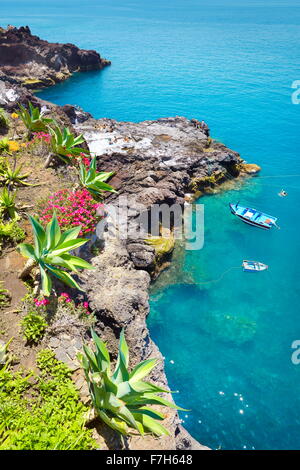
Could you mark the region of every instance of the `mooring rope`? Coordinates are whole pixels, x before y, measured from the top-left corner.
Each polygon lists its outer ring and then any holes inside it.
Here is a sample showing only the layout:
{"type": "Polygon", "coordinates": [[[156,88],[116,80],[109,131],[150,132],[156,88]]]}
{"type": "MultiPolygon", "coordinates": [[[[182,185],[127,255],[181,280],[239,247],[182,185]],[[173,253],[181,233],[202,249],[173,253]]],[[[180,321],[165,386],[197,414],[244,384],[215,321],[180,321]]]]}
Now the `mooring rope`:
{"type": "Polygon", "coordinates": [[[197,282],[193,282],[193,284],[204,284],[215,283],[221,281],[226,274],[232,270],[237,269],[241,269],[242,266],[241,265],[239,266],[235,266],[228,269],[222,273],[220,277],[214,280],[204,281],[197,282]]]}

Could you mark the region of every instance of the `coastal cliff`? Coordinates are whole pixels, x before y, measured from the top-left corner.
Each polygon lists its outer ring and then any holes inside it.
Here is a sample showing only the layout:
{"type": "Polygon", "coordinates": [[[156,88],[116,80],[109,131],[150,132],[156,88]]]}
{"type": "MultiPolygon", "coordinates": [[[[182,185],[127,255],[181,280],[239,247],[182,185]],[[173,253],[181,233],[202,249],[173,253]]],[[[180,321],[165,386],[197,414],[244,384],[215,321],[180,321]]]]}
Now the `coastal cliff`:
{"type": "MultiPolygon", "coordinates": [[[[65,78],[76,70],[99,69],[108,64],[94,51],[81,51],[72,45],[53,45],[32,36],[28,28],[12,28],[1,32],[0,51],[20,50],[20,58],[9,59],[9,54],[1,64],[0,87],[0,105],[10,111],[16,109],[18,103],[27,104],[29,100],[49,114],[54,114],[64,124],[84,135],[86,143],[92,154],[97,156],[98,169],[102,171],[115,171],[110,183],[119,191],[107,197],[107,202],[118,204],[120,198],[125,196],[132,221],[138,216],[141,204],[147,212],[155,204],[184,204],[187,199],[216,190],[220,184],[240,176],[247,170],[238,153],[211,139],[208,127],[195,120],[182,117],[172,117],[138,123],[120,122],[109,119],[95,120],[87,113],[71,106],[60,107],[34,97],[28,89],[34,83],[28,83],[29,76],[34,72],[34,77],[47,85],[65,78]]],[[[157,250],[142,239],[123,239],[117,236],[112,238],[106,231],[97,242],[97,253],[92,253],[90,249],[82,252],[97,269],[79,275],[79,281],[96,316],[95,330],[107,343],[109,349],[115,358],[120,331],[124,327],[132,358],[131,366],[148,357],[157,357],[161,363],[152,372],[151,379],[158,384],[168,387],[161,353],[150,338],[146,320],[149,310],[149,287],[151,280],[157,277],[165,259],[158,257],[157,250]]],[[[89,399],[76,358],[76,350],[89,338],[88,331],[71,318],[63,319],[59,318],[52,323],[43,345],[52,347],[59,359],[65,360],[74,370],[75,379],[84,401],[89,399]],[[72,349],[69,344],[77,340],[78,348],[72,349]]],[[[127,448],[132,449],[207,449],[193,439],[181,425],[176,411],[169,411],[166,424],[171,435],[158,438],[147,436],[143,438],[135,436],[127,439],[127,448]]],[[[114,433],[101,424],[98,430],[103,439],[101,448],[117,448],[121,446],[114,433]]],[[[171,260],[171,248],[166,255],[171,260]]]]}
{"type": "Polygon", "coordinates": [[[110,64],[110,61],[102,58],[96,51],[90,50],[83,50],[72,44],[66,44],[50,43],[32,34],[28,26],[18,28],[10,26],[6,29],[0,29],[0,79],[6,79],[13,83],[24,86],[30,89],[35,89],[55,84],[68,78],[75,72],[79,72],[93,70],[99,70],[110,64]]]}

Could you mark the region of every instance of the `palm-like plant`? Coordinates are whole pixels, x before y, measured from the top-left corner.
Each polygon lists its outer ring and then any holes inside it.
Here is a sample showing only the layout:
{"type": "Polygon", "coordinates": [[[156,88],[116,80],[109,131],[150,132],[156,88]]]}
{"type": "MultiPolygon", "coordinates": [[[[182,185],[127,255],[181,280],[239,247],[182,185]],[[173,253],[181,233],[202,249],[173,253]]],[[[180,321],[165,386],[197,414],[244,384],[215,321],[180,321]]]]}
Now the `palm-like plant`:
{"type": "Polygon", "coordinates": [[[0,195],[0,215],[4,214],[8,214],[11,219],[13,219],[17,218],[17,215],[15,201],[17,193],[12,193],[5,187],[4,187],[1,194],[0,195]]]}
{"type": "Polygon", "coordinates": [[[116,192],[115,188],[104,182],[107,180],[115,173],[113,172],[96,172],[96,157],[94,157],[90,163],[89,169],[86,169],[84,164],[80,163],[79,177],[81,185],[85,188],[90,192],[92,196],[100,198],[102,197],[102,191],[116,192]]]}
{"type": "Polygon", "coordinates": [[[5,166],[5,167],[0,168],[0,181],[1,183],[10,187],[17,186],[34,186],[34,184],[31,184],[24,181],[30,174],[31,173],[21,174],[22,166],[21,164],[18,168],[14,163],[14,165],[13,169],[10,165],[8,161],[7,162],[5,166]]]}
{"type": "Polygon", "coordinates": [[[30,216],[29,217],[33,230],[35,246],[29,244],[23,243],[18,246],[20,253],[25,257],[29,259],[20,275],[23,278],[29,275],[34,266],[39,265],[42,284],[42,292],[47,296],[51,295],[52,283],[49,273],[53,275],[67,285],[74,288],[80,289],[77,283],[69,273],[61,269],[61,267],[77,273],[77,268],[88,269],[94,269],[94,267],[86,261],[76,256],[72,256],[69,252],[85,244],[89,240],[85,239],[77,238],[81,229],[81,225],[61,233],[56,215],[55,213],[45,230],[38,220],[30,216]]]}
{"type": "Polygon", "coordinates": [[[114,372],[111,371],[111,365],[109,353],[104,343],[92,329],[92,336],[96,349],[96,353],[84,345],[84,353],[78,355],[84,370],[94,408],[100,418],[111,428],[124,435],[128,435],[134,430],[141,434],[152,433],[158,436],[170,434],[160,422],[165,418],[163,414],[146,405],[155,404],[177,409],[182,409],[156,394],[168,391],[143,380],[157,364],[157,359],[148,359],[140,362],[130,373],[128,369],[129,353],[123,329],[121,333],[118,358],[114,372]]]}
{"type": "Polygon", "coordinates": [[[32,131],[33,132],[45,131],[49,124],[53,123],[53,119],[43,117],[43,114],[38,107],[34,107],[31,102],[28,102],[29,110],[28,110],[23,106],[19,104],[19,110],[18,114],[21,119],[31,135],[32,131]]]}
{"type": "Polygon", "coordinates": [[[70,156],[73,157],[80,155],[80,153],[86,154],[90,153],[88,151],[77,146],[84,142],[84,139],[82,135],[75,137],[73,133],[67,128],[64,128],[61,132],[61,130],[57,125],[53,128],[49,128],[51,135],[51,139],[50,143],[52,152],[49,155],[46,161],[45,165],[46,169],[49,165],[54,155],[58,156],[63,162],[68,163],[70,162],[70,156]]]}

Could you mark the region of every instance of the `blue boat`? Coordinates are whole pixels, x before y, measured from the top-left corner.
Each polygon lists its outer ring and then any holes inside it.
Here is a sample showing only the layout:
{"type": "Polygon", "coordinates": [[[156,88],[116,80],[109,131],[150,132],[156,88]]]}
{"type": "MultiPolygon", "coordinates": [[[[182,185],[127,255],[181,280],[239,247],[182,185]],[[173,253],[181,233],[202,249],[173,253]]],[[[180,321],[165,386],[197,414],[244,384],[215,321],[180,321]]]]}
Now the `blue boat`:
{"type": "Polygon", "coordinates": [[[273,216],[264,213],[255,209],[242,206],[239,203],[235,204],[230,203],[229,205],[232,213],[244,222],[253,226],[255,226],[266,230],[270,229],[274,226],[278,227],[276,224],[277,218],[273,216]]]}

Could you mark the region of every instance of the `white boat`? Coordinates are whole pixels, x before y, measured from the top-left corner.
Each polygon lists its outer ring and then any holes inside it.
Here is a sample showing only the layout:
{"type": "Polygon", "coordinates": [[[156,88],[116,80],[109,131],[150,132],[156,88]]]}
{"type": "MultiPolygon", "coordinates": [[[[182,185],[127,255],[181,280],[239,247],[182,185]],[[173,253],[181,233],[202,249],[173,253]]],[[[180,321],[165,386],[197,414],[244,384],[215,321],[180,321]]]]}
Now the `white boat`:
{"type": "Polygon", "coordinates": [[[244,271],[249,271],[254,272],[263,271],[267,269],[268,269],[268,265],[265,264],[257,261],[253,261],[243,260],[242,266],[243,266],[244,271]]]}

